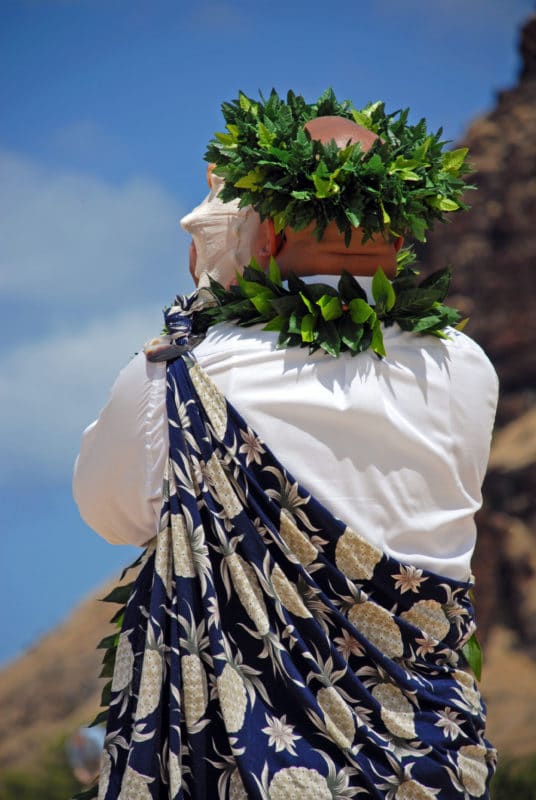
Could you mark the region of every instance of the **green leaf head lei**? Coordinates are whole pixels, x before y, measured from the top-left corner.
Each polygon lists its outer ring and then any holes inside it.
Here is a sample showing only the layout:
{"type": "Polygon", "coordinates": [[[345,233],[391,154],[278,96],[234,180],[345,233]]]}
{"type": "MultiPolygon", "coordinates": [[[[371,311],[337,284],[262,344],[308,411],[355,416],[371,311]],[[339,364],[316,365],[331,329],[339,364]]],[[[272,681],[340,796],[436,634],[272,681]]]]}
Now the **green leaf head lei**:
{"type": "Polygon", "coordinates": [[[353,230],[361,228],[364,243],[376,233],[409,236],[425,242],[425,233],[438,221],[445,221],[447,213],[467,208],[461,197],[468,187],[463,178],[469,171],[466,148],[446,152],[441,128],[434,134],[428,132],[425,118],[414,125],[408,123],[409,109],[386,113],[384,103],[376,102],[357,110],[350,101],[338,102],[332,89],[328,89],[311,105],[290,90],[285,103],[273,89],[267,99],[253,100],[240,91],[238,99],[221,105],[227,131],[215,135],[209,143],[205,157],[207,161],[215,163],[215,173],[226,180],[219,197],[224,201],[239,199],[241,207],[251,205],[259,213],[261,220],[272,218],[277,233],[288,227],[300,231],[314,222],[316,238],[321,239],[328,224],[333,220],[349,245],[353,230]],[[303,125],[320,116],[340,116],[351,120],[379,136],[366,153],[358,141],[341,148],[333,142],[323,143],[310,137],[303,125]]]}

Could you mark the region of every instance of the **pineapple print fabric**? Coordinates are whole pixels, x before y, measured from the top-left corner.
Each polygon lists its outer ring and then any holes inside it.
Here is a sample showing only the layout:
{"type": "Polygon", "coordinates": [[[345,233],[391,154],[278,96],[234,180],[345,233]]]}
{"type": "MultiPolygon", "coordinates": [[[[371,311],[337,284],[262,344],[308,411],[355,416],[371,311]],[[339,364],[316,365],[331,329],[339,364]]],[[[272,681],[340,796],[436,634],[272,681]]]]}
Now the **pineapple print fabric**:
{"type": "Polygon", "coordinates": [[[159,534],[148,548],[125,610],[110,696],[107,731],[98,796],[100,800],[292,800],[340,800],[348,798],[467,800],[487,797],[496,754],[484,737],[484,709],[477,687],[465,669],[461,648],[475,628],[469,586],[388,558],[327,511],[295,481],[221,394],[187,351],[192,301],[186,300],[172,308],[166,323],[178,335],[169,354],[167,403],[170,445],[159,534]]]}

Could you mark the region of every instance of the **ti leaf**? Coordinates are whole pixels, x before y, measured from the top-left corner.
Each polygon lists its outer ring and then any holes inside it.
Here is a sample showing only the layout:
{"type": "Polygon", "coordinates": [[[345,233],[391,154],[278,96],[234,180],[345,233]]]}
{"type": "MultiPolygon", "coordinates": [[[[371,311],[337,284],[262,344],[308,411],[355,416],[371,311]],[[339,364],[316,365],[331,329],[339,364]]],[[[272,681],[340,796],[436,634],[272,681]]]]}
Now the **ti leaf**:
{"type": "Polygon", "coordinates": [[[298,304],[296,296],[283,295],[282,297],[274,298],[272,301],[272,306],[276,312],[284,318],[288,318],[290,315],[296,308],[298,304]]]}
{"type": "Polygon", "coordinates": [[[452,276],[449,267],[441,270],[436,271],[420,282],[418,289],[421,291],[424,289],[432,289],[435,295],[434,300],[442,301],[447,295],[450,285],[452,276]]]}
{"type": "MultiPolygon", "coordinates": [[[[259,289],[259,285],[257,281],[251,281],[239,275],[238,274],[237,281],[239,286],[246,298],[250,299],[258,293],[259,289]]],[[[244,275],[247,274],[245,270],[244,275]]]]}
{"type": "Polygon", "coordinates": [[[312,314],[307,314],[302,318],[301,325],[301,337],[303,342],[310,343],[314,342],[314,327],[315,319],[312,314]]]}
{"type": "Polygon", "coordinates": [[[281,331],[284,323],[284,317],[277,315],[266,324],[263,328],[263,330],[268,331],[281,331]]]}
{"type": "Polygon", "coordinates": [[[102,599],[103,602],[108,602],[122,604],[126,603],[130,596],[132,588],[134,584],[130,582],[130,584],[123,585],[115,587],[111,592],[102,599]]]}
{"type": "Polygon", "coordinates": [[[358,352],[359,348],[359,344],[363,336],[363,325],[358,325],[354,323],[350,317],[346,315],[341,322],[340,333],[342,341],[349,349],[354,354],[358,352]]]}
{"type": "Polygon", "coordinates": [[[327,321],[331,321],[339,318],[342,314],[341,304],[339,298],[327,295],[323,295],[320,299],[316,301],[317,305],[320,307],[322,318],[327,321]]]}
{"type": "Polygon", "coordinates": [[[478,681],[481,681],[482,665],[483,660],[481,647],[475,632],[473,634],[461,649],[464,655],[468,664],[478,681]]]}
{"type": "Polygon", "coordinates": [[[362,324],[370,319],[370,318],[374,312],[370,305],[365,301],[360,298],[356,298],[349,303],[349,309],[352,321],[356,324],[362,324]]]}
{"type": "Polygon", "coordinates": [[[289,318],[288,323],[288,332],[292,334],[299,334],[301,337],[301,323],[300,319],[296,313],[292,312],[289,318]]]}
{"type": "Polygon", "coordinates": [[[349,302],[354,299],[359,298],[366,302],[366,294],[353,275],[346,271],[343,271],[339,280],[338,287],[338,291],[345,302],[349,302]]]}
{"type": "Polygon", "coordinates": [[[396,295],[391,283],[387,278],[383,270],[379,268],[374,275],[372,282],[372,293],[378,308],[377,313],[379,314],[392,309],[395,303],[396,295]]]}
{"type": "Polygon", "coordinates": [[[280,287],[282,286],[282,280],[280,271],[276,261],[272,255],[270,258],[268,276],[271,282],[280,287]]]}
{"type": "Polygon", "coordinates": [[[304,292],[300,291],[299,295],[301,299],[305,305],[309,313],[314,314],[314,307],[312,302],[311,301],[304,292]]]}
{"type": "Polygon", "coordinates": [[[381,324],[378,319],[374,325],[372,335],[371,348],[377,355],[381,357],[385,357],[386,353],[383,338],[381,324]]]}
{"type": "Polygon", "coordinates": [[[328,322],[320,320],[318,326],[318,343],[321,348],[334,357],[338,357],[340,352],[341,340],[334,322],[328,322]]]}
{"type": "Polygon", "coordinates": [[[272,309],[271,302],[273,298],[273,294],[270,289],[266,287],[262,287],[255,295],[251,297],[251,302],[259,313],[265,315],[269,315],[272,309]]]}

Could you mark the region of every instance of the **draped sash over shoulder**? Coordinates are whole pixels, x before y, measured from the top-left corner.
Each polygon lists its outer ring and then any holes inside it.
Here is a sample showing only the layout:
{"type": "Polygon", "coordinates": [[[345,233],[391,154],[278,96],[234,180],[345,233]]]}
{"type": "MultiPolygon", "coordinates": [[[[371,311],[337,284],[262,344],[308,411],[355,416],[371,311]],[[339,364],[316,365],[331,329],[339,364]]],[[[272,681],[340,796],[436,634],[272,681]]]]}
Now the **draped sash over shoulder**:
{"type": "Polygon", "coordinates": [[[468,585],[389,558],[332,515],[297,483],[187,352],[168,364],[167,405],[170,443],[160,530],[148,549],[126,607],[115,662],[99,790],[100,800],[241,800],[332,800],[361,797],[395,800],[467,800],[487,797],[496,754],[484,737],[484,709],[476,684],[466,669],[461,649],[475,628],[468,585]]]}

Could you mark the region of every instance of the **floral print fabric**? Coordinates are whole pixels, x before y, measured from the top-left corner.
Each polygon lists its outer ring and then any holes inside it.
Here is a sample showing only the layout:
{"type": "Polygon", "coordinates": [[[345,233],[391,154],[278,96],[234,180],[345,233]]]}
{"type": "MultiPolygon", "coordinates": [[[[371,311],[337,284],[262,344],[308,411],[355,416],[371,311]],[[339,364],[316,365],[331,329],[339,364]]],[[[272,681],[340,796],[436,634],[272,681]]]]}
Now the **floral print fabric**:
{"type": "Polygon", "coordinates": [[[467,800],[487,797],[496,754],[484,737],[484,709],[476,684],[465,669],[461,648],[475,628],[469,586],[388,558],[330,513],[298,484],[213,384],[188,352],[168,365],[167,403],[170,445],[159,534],[148,549],[125,612],[115,663],[99,790],[99,800],[246,800],[333,800],[362,797],[389,800],[467,800]]]}

